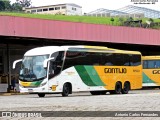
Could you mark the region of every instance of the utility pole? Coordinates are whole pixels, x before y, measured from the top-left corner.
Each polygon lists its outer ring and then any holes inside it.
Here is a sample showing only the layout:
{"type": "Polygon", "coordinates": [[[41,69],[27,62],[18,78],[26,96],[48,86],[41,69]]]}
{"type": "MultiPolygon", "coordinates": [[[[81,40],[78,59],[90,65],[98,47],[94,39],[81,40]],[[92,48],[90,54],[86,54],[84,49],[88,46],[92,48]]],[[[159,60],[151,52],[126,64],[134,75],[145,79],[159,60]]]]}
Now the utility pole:
{"type": "Polygon", "coordinates": [[[10,93],[10,88],[11,78],[11,74],[10,61],[10,57],[9,44],[7,42],[7,66],[8,80],[8,85],[7,92],[10,93]]]}

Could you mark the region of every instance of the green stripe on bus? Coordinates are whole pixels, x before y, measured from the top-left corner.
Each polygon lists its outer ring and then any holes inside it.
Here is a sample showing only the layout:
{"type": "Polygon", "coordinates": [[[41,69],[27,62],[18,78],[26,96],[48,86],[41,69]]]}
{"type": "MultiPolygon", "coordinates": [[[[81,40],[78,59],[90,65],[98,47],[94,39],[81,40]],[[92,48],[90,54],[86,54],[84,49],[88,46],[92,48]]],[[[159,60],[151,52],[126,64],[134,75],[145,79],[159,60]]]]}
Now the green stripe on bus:
{"type": "Polygon", "coordinates": [[[32,82],[30,86],[39,86],[40,85],[42,81],[35,81],[37,82],[32,82]]]}
{"type": "Polygon", "coordinates": [[[151,80],[143,71],[143,83],[156,83],[152,80],[151,80]]]}
{"type": "Polygon", "coordinates": [[[87,71],[87,72],[89,75],[93,83],[94,83],[98,86],[105,86],[105,85],[101,80],[101,79],[98,74],[96,70],[95,70],[93,66],[84,66],[87,71]]]}
{"type": "Polygon", "coordinates": [[[94,68],[93,66],[75,66],[75,68],[77,71],[82,80],[86,85],[91,86],[105,86],[105,85],[101,80],[98,74],[94,68]]]}
{"type": "Polygon", "coordinates": [[[76,66],[75,67],[75,68],[82,80],[87,86],[98,86],[94,83],[93,83],[92,79],[91,79],[86,70],[84,66],[78,66],[80,65],[76,66]]]}

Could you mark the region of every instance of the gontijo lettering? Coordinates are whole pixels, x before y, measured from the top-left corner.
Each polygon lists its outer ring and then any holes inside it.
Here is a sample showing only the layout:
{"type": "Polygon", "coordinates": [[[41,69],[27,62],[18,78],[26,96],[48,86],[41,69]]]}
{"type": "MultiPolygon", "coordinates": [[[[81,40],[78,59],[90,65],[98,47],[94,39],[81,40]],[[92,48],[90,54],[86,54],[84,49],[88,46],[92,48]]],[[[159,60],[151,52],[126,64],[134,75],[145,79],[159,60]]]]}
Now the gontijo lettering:
{"type": "Polygon", "coordinates": [[[106,73],[127,73],[127,69],[125,68],[105,68],[104,71],[106,73]]]}
{"type": "Polygon", "coordinates": [[[160,74],[160,70],[153,70],[152,73],[155,74],[160,74]]]}

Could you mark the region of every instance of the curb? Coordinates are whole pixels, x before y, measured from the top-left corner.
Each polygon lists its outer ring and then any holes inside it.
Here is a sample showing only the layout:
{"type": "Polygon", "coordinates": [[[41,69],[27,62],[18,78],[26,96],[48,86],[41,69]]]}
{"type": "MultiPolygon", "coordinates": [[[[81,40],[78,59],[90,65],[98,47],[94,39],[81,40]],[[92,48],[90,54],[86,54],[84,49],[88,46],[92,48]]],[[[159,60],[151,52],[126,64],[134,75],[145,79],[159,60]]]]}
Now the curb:
{"type": "Polygon", "coordinates": [[[0,96],[5,96],[18,95],[26,95],[30,93],[0,93],[0,96]]]}
{"type": "Polygon", "coordinates": [[[10,96],[12,94],[10,93],[0,93],[0,96],[10,96]]]}

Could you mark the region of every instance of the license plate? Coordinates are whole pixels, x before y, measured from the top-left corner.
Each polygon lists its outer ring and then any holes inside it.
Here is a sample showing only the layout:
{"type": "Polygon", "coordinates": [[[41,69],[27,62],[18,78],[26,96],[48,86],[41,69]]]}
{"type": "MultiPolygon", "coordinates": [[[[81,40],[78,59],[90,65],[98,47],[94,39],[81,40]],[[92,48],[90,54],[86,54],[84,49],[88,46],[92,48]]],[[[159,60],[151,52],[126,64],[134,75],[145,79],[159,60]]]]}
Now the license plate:
{"type": "Polygon", "coordinates": [[[28,89],[28,92],[33,92],[33,89],[28,89]]]}

